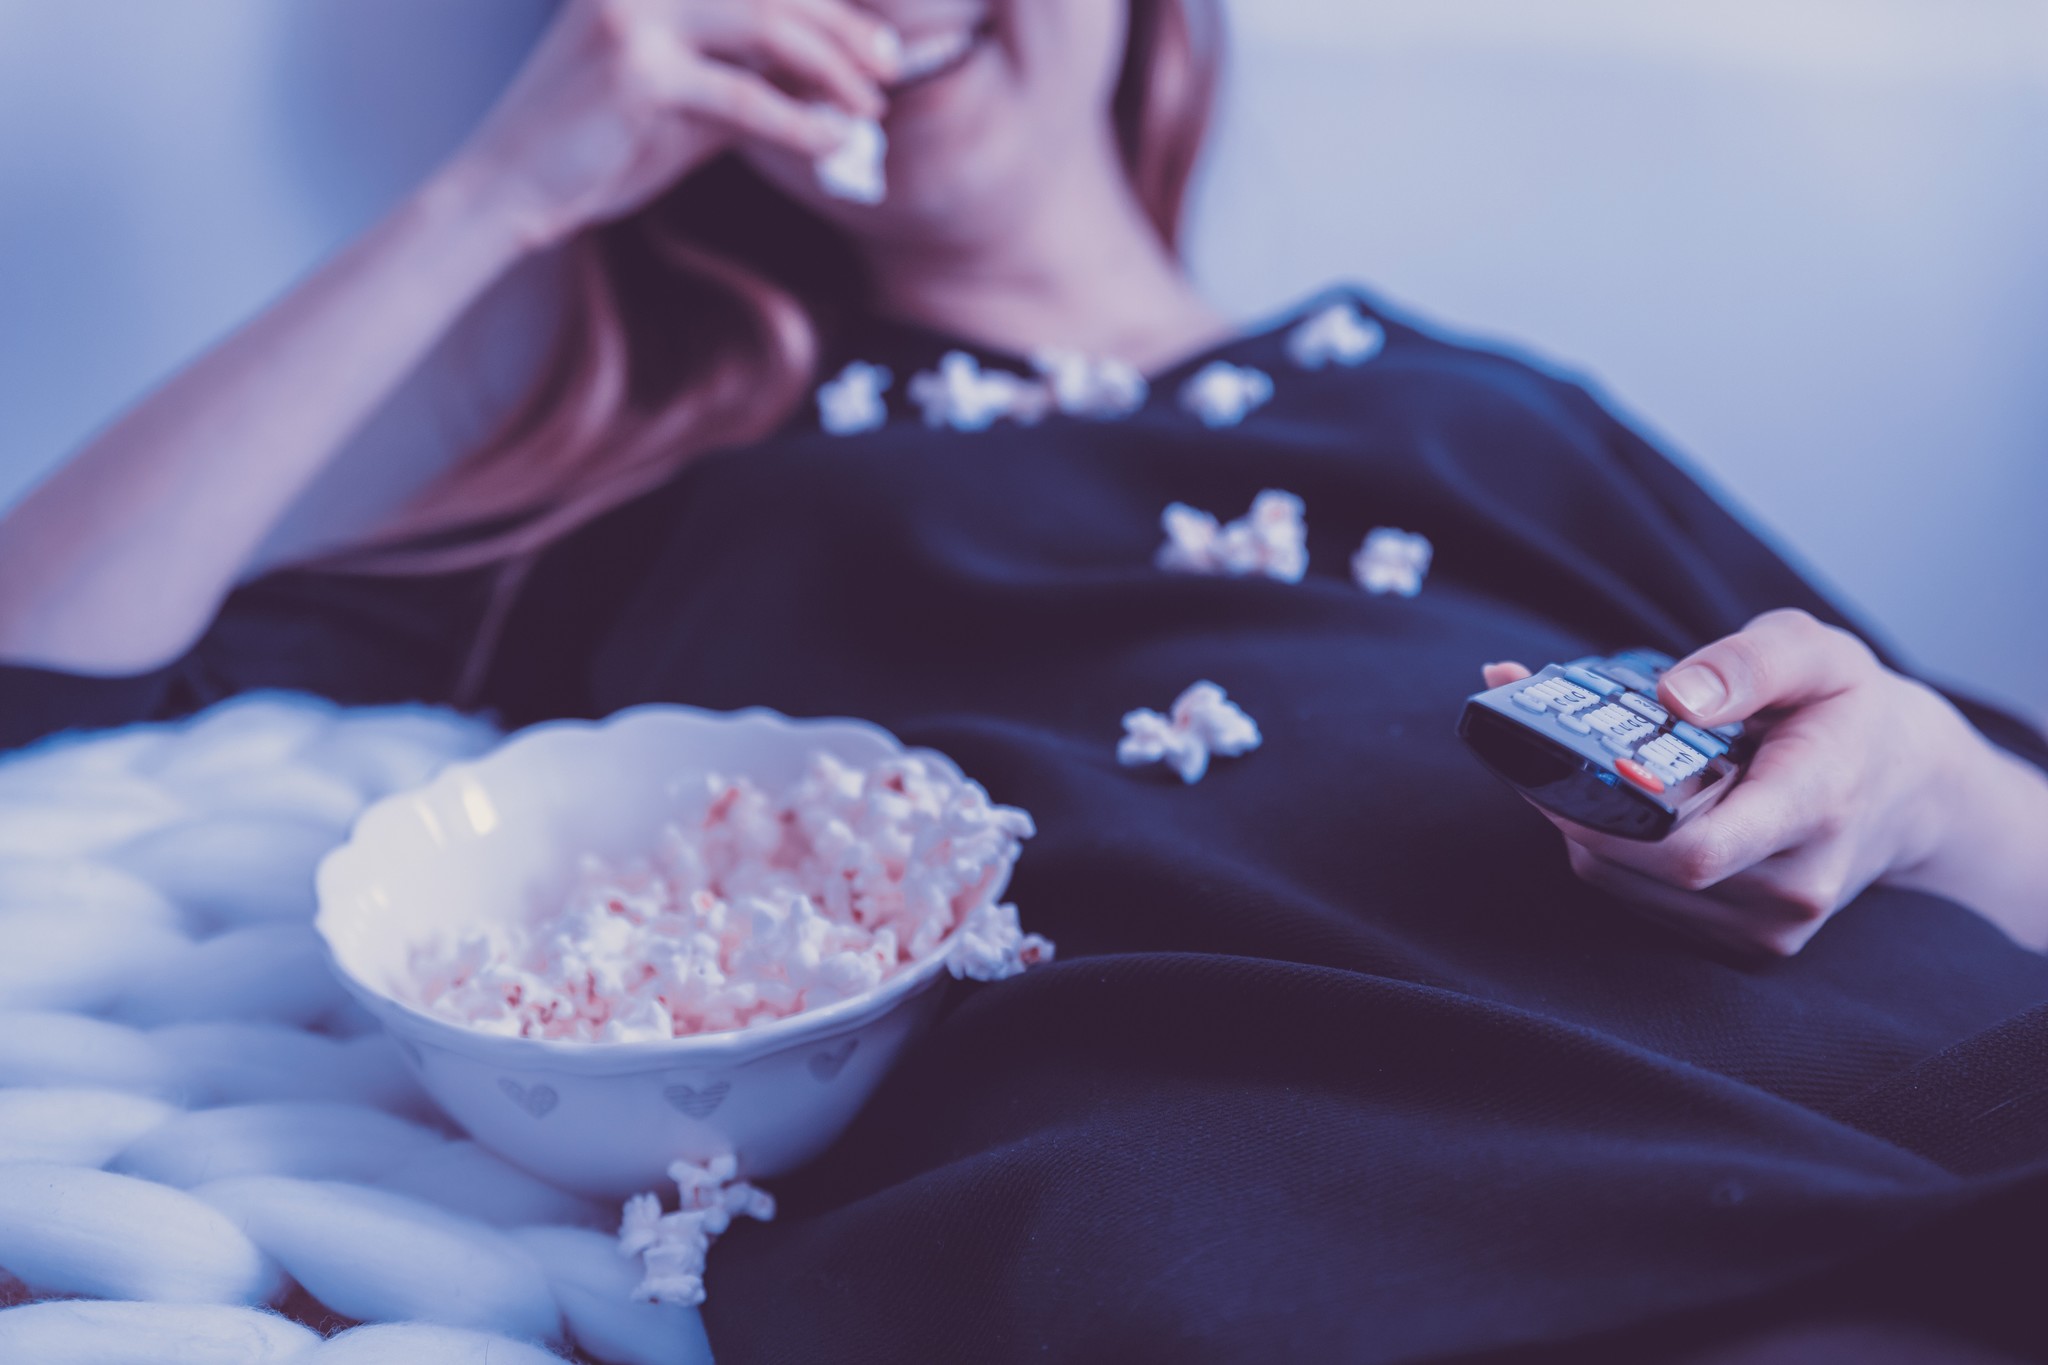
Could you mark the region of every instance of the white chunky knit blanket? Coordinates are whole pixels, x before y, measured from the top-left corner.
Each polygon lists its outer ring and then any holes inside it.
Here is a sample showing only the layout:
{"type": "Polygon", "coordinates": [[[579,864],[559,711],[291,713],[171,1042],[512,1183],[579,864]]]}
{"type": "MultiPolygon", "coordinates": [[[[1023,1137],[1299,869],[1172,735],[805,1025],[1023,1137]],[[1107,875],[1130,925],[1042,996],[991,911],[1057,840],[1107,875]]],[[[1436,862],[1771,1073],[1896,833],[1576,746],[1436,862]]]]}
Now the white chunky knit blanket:
{"type": "Polygon", "coordinates": [[[370,800],[422,782],[447,761],[480,753],[498,737],[481,722],[429,708],[343,709],[312,698],[273,693],[237,698],[188,721],[56,739],[0,759],[0,1306],[0,1363],[51,1365],[541,1365],[567,1357],[629,1365],[693,1365],[711,1358],[696,1310],[631,1302],[639,1267],[616,1250],[617,1213],[537,1180],[462,1138],[417,1090],[387,1039],[331,978],[312,927],[314,866],[370,800]]]}

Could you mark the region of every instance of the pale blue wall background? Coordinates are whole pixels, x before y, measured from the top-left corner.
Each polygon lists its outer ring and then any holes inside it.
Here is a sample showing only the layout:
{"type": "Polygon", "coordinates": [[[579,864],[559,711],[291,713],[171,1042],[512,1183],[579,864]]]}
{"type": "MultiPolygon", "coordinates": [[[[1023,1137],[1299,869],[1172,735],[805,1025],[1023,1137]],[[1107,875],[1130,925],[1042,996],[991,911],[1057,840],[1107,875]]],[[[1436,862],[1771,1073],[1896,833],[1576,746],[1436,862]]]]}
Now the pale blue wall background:
{"type": "MultiPolygon", "coordinates": [[[[1255,318],[1340,275],[1463,329],[1513,341],[1596,377],[1932,671],[2048,714],[2048,0],[1406,0],[1237,0],[1236,66],[1216,154],[1201,191],[1191,254],[1206,285],[1234,312],[1255,318]]],[[[124,403],[371,218],[461,134],[528,42],[549,0],[0,0],[0,507],[124,403]]],[[[365,515],[445,457],[514,386],[534,337],[539,275],[503,292],[375,427],[283,535],[288,545],[365,515]]]]}

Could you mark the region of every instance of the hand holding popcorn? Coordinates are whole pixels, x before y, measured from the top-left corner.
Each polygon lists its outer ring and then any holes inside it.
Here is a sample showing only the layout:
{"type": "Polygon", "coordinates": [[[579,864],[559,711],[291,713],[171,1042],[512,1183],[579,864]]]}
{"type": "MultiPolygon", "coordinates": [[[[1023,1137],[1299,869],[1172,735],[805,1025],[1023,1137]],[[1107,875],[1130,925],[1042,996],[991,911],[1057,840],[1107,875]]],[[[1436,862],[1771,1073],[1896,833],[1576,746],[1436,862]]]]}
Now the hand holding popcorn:
{"type": "Polygon", "coordinates": [[[874,118],[853,118],[829,104],[812,105],[813,114],[839,130],[840,144],[814,161],[814,170],[821,187],[836,198],[865,205],[880,204],[886,196],[884,161],[887,149],[887,134],[874,118]]]}
{"type": "Polygon", "coordinates": [[[558,244],[585,228],[630,214],[688,173],[742,141],[771,146],[832,163],[836,181],[841,158],[847,159],[845,185],[865,190],[866,127],[885,110],[884,85],[898,76],[900,46],[883,20],[846,0],[808,0],[798,7],[733,4],[712,0],[666,0],[661,4],[568,0],[499,102],[439,178],[510,216],[521,242],[535,250],[558,244]]]}

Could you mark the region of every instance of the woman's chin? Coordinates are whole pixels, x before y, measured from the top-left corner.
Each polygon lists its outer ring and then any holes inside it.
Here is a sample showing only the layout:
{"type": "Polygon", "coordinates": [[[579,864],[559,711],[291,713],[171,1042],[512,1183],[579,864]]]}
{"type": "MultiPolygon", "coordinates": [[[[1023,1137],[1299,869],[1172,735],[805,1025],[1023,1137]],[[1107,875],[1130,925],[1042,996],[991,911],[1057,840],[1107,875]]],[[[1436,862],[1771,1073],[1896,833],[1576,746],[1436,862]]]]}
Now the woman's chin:
{"type": "Polygon", "coordinates": [[[869,212],[861,222],[848,225],[853,237],[900,247],[921,244],[950,247],[987,241],[1000,236],[999,223],[1012,215],[990,207],[988,194],[976,192],[979,187],[951,182],[912,182],[892,189],[891,201],[869,212]]]}
{"type": "Polygon", "coordinates": [[[811,162],[778,148],[747,146],[740,155],[753,170],[782,194],[839,228],[857,243],[954,243],[996,236],[1003,217],[1015,214],[1014,191],[993,168],[1006,162],[986,147],[963,143],[944,129],[924,126],[900,143],[893,142],[886,163],[886,195],[880,203],[869,205],[838,198],[825,191],[811,162]]]}

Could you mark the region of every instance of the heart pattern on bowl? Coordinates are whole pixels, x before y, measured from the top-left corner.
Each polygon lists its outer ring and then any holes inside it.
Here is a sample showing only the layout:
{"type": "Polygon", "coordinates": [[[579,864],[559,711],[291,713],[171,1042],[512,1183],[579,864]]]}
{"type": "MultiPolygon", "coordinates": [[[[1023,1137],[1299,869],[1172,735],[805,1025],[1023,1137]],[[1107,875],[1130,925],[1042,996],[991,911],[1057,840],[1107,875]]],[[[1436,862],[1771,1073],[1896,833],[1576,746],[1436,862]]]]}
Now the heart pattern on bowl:
{"type": "Polygon", "coordinates": [[[662,1090],[663,1098],[673,1107],[687,1116],[698,1119],[708,1118],[723,1102],[730,1090],[729,1082],[719,1081],[699,1087],[679,1083],[669,1085],[662,1090]]]}
{"type": "Polygon", "coordinates": [[[506,1096],[536,1119],[543,1118],[556,1107],[559,1101],[559,1096],[553,1087],[544,1083],[527,1086],[510,1077],[500,1077],[498,1086],[506,1096]]]}
{"type": "Polygon", "coordinates": [[[855,1038],[848,1038],[834,1047],[813,1054],[808,1060],[808,1067],[815,1079],[822,1083],[829,1082],[836,1078],[858,1046],[859,1040],[855,1038]]]}

